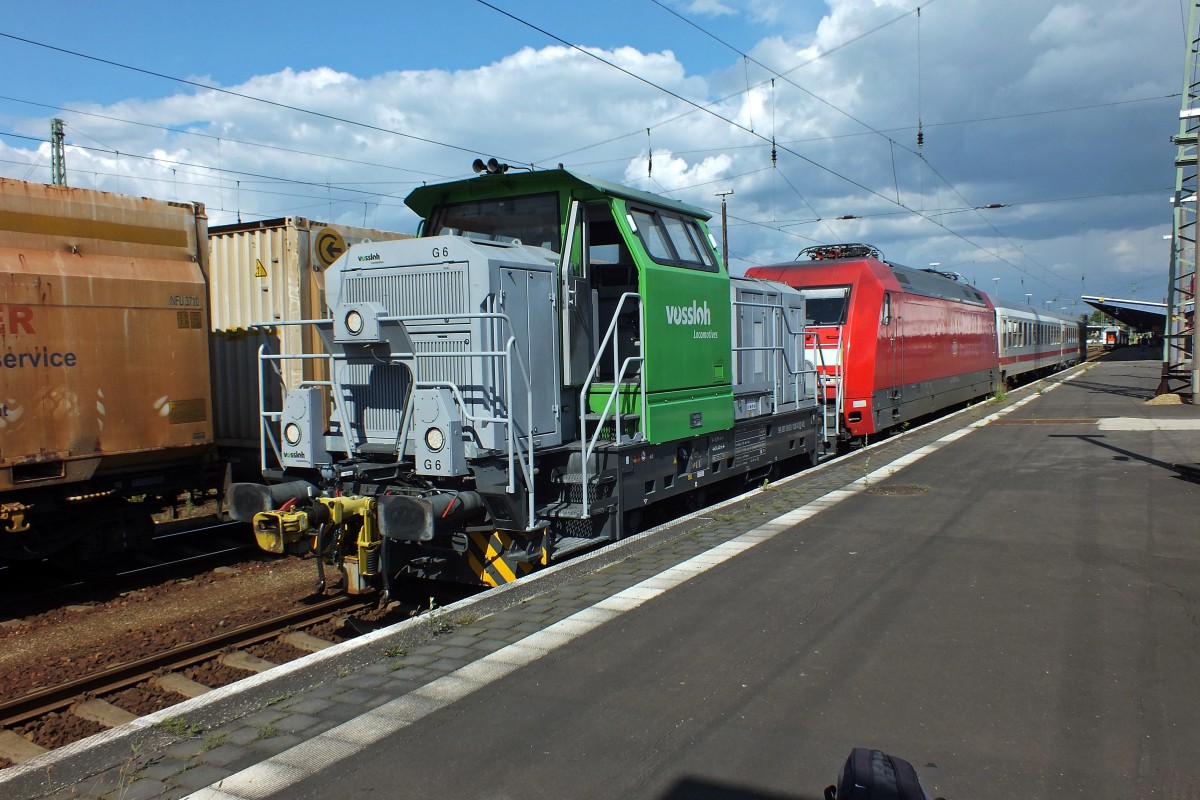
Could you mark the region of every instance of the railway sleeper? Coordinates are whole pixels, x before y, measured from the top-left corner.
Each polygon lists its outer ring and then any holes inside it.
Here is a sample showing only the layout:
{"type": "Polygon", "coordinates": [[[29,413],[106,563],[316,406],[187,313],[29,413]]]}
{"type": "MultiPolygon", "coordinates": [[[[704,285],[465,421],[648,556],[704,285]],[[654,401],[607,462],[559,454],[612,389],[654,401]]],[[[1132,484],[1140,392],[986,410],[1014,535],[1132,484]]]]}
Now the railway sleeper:
{"type": "Polygon", "coordinates": [[[76,716],[89,721],[95,722],[109,728],[117,727],[137,719],[137,715],[104,700],[100,699],[88,699],[72,707],[71,712],[76,716]]]}
{"type": "Polygon", "coordinates": [[[263,673],[279,665],[275,662],[255,656],[245,650],[236,650],[231,652],[221,654],[218,658],[219,663],[232,668],[254,673],[263,673]]]}
{"type": "Polygon", "coordinates": [[[152,683],[167,691],[173,692],[190,699],[212,691],[210,687],[190,679],[178,672],[170,672],[152,678],[152,683]]]}
{"type": "Polygon", "coordinates": [[[0,759],[4,759],[12,763],[22,763],[48,752],[47,749],[29,740],[12,730],[2,729],[0,733],[0,759]]]}

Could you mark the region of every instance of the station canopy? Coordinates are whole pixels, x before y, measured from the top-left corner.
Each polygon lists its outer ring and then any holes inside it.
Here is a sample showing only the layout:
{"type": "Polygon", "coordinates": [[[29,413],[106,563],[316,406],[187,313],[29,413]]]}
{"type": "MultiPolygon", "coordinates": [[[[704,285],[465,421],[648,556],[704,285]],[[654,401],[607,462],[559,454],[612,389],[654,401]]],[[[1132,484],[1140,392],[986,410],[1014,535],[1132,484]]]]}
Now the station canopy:
{"type": "MultiPolygon", "coordinates": [[[[1162,332],[1166,315],[1166,303],[1128,299],[1120,299],[1086,295],[1081,297],[1084,302],[1126,325],[1138,332],[1162,332]]],[[[1188,314],[1193,304],[1189,303],[1188,314]]]]}

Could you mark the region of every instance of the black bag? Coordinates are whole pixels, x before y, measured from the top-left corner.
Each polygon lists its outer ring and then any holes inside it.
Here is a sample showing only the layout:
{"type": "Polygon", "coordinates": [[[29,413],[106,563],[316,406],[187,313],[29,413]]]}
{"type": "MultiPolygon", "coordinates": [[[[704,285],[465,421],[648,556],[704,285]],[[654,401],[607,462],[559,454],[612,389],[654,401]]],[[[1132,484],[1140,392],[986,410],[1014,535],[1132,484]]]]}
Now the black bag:
{"type": "Polygon", "coordinates": [[[824,800],[931,800],[920,783],[914,768],[908,761],[876,750],[865,748],[854,748],[840,772],[837,785],[826,787],[824,800]]]}

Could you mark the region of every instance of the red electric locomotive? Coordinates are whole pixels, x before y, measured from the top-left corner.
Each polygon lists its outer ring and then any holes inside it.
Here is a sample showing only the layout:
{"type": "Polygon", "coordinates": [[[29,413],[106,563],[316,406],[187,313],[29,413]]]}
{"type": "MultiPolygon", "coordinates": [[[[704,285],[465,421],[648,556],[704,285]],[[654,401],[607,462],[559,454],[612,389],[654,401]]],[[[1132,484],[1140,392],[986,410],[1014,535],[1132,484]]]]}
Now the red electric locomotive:
{"type": "Polygon", "coordinates": [[[874,246],[858,244],[814,246],[801,252],[797,262],[749,269],[747,275],[781,282],[802,290],[808,307],[808,329],[815,338],[807,353],[825,375],[827,403],[839,399],[840,436],[855,439],[890,429],[914,419],[995,391],[998,361],[995,311],[987,296],[968,285],[931,270],[914,269],[887,262],[874,246]]]}

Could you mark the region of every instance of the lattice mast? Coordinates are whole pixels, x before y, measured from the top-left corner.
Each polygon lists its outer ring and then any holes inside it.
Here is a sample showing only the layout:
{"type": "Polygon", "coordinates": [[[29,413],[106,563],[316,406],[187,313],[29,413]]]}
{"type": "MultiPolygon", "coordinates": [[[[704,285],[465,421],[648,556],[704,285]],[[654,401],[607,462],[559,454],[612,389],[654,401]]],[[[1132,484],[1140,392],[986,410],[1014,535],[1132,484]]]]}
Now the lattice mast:
{"type": "Polygon", "coordinates": [[[51,122],[52,185],[66,186],[66,169],[64,139],[64,124],[62,119],[54,118],[51,122]]]}
{"type": "Polygon", "coordinates": [[[1186,53],[1179,133],[1172,139],[1177,146],[1172,245],[1164,343],[1162,377],[1158,390],[1159,394],[1177,391],[1190,394],[1194,403],[1200,395],[1200,359],[1195,357],[1200,350],[1200,330],[1195,317],[1197,242],[1198,137],[1200,133],[1200,97],[1198,93],[1197,57],[1200,50],[1200,0],[1191,3],[1187,32],[1189,39],[1186,53]]]}

